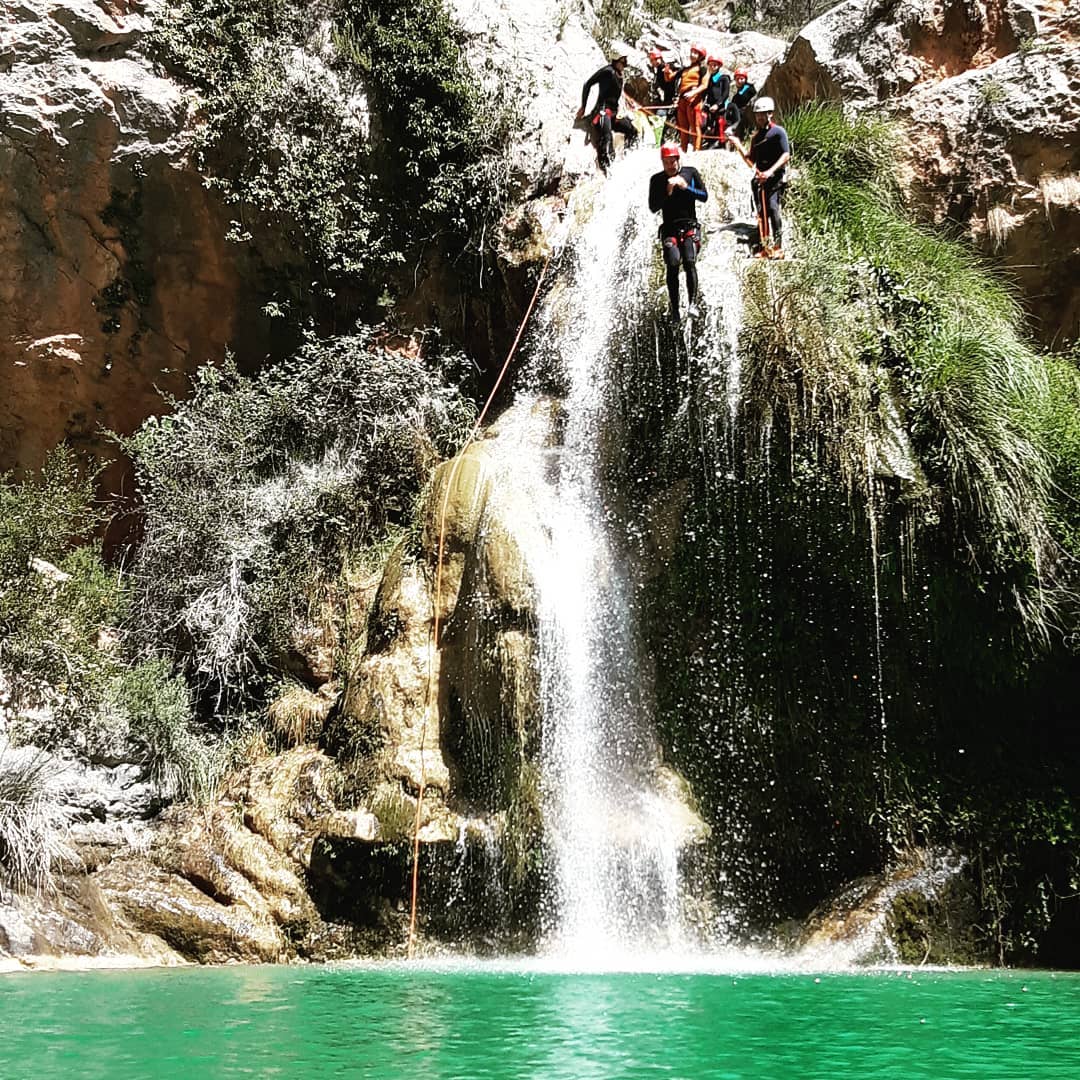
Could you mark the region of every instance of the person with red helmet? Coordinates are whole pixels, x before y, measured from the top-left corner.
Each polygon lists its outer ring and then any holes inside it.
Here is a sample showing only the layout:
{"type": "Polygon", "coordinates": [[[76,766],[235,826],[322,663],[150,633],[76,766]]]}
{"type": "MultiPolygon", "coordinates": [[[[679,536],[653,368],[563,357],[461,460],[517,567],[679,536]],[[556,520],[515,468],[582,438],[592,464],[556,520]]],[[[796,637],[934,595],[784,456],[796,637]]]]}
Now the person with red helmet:
{"type": "Polygon", "coordinates": [[[713,55],[708,57],[708,73],[705,93],[702,99],[702,130],[705,146],[717,148],[724,145],[726,130],[726,112],[731,82],[729,76],[723,70],[723,61],[719,56],[713,55]]]}
{"type": "Polygon", "coordinates": [[[741,136],[745,136],[750,124],[751,106],[757,94],[755,86],[749,82],[749,71],[744,67],[737,67],[734,72],[734,89],[729,102],[727,113],[727,128],[741,136]]]}
{"type": "Polygon", "coordinates": [[[701,234],[696,212],[697,203],[706,201],[708,197],[706,186],[698,171],[690,166],[681,166],[680,149],[672,144],[661,147],[662,170],[650,178],[649,209],[663,214],[659,231],[666,268],[666,277],[672,318],[678,320],[680,311],[679,268],[683,267],[686,276],[688,299],[687,314],[694,318],[698,313],[696,302],[698,289],[696,258],[701,242],[701,234]]]}
{"type": "Polygon", "coordinates": [[[706,50],[699,44],[693,44],[690,50],[690,62],[678,72],[677,124],[681,149],[685,152],[692,139],[695,151],[701,148],[701,123],[700,100],[707,87],[706,50]]]}
{"type": "Polygon", "coordinates": [[[581,106],[577,114],[579,120],[585,117],[590,90],[593,86],[597,86],[597,98],[595,106],[588,114],[590,135],[596,150],[598,163],[602,172],[606,174],[614,158],[613,132],[617,131],[624,135],[628,149],[637,139],[637,132],[630,118],[617,116],[623,95],[624,73],[629,58],[623,53],[612,57],[608,64],[593,74],[583,85],[581,106]]]}

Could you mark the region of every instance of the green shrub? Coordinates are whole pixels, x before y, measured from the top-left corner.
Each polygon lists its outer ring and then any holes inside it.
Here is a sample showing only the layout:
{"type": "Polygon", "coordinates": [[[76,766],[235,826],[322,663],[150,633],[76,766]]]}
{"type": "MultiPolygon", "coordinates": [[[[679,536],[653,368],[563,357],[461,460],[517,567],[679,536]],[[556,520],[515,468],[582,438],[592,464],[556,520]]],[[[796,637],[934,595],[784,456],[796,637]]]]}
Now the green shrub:
{"type": "Polygon", "coordinates": [[[38,751],[10,749],[0,741],[0,881],[17,890],[45,891],[52,886],[54,866],[59,862],[72,856],[65,839],[69,815],[52,794],[49,785],[52,769],[50,757],[38,751]]]}
{"type": "MultiPolygon", "coordinates": [[[[477,86],[464,58],[462,35],[439,0],[333,0],[321,5],[295,0],[170,0],[154,31],[156,50],[166,64],[201,89],[198,148],[203,170],[237,213],[231,236],[246,241],[259,221],[284,236],[316,269],[291,281],[304,307],[313,292],[331,301],[342,285],[365,289],[370,314],[376,297],[387,299],[393,271],[409,266],[402,288],[412,281],[411,268],[424,248],[435,244],[452,258],[479,246],[507,191],[504,150],[514,119],[497,78],[490,87],[477,86]]],[[[284,312],[293,298],[285,293],[269,310],[284,312]]]]}
{"type": "Polygon", "coordinates": [[[10,475],[0,476],[0,668],[9,710],[17,716],[29,710],[45,708],[31,733],[39,745],[57,745],[74,725],[91,712],[113,667],[107,649],[99,648],[98,633],[120,616],[123,603],[117,576],[104,568],[98,545],[72,546],[100,524],[100,516],[93,507],[94,473],[82,473],[72,452],[61,446],[49,455],[39,475],[19,480],[10,475]]]}
{"type": "Polygon", "coordinates": [[[246,708],[260,701],[270,678],[283,679],[297,630],[318,619],[351,554],[377,542],[410,519],[416,495],[438,457],[452,452],[469,428],[474,411],[459,391],[445,384],[437,371],[423,363],[376,347],[366,335],[320,341],[311,338],[295,357],[247,377],[231,366],[203,368],[196,377],[193,395],[168,416],[150,420],[124,444],[136,464],[145,528],[132,565],[132,633],[143,653],[170,656],[203,691],[202,704],[212,709],[246,708]]]}
{"type": "Polygon", "coordinates": [[[193,731],[190,695],[184,680],[172,674],[170,665],[162,659],[153,659],[118,672],[110,684],[103,708],[113,722],[119,721],[126,729],[128,739],[140,748],[149,778],[162,795],[206,802],[215,791],[224,759],[221,747],[213,747],[193,731]]]}

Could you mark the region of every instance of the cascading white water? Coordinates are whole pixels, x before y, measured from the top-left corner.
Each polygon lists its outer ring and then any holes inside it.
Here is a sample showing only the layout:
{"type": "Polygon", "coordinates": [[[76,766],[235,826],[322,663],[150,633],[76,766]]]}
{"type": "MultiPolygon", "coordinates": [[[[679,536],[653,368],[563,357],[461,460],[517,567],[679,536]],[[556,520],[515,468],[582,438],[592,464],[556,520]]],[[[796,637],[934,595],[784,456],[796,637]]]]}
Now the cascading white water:
{"type": "MultiPolygon", "coordinates": [[[[550,543],[530,559],[538,590],[543,718],[543,788],[545,819],[554,880],[554,907],[550,920],[550,948],[584,966],[626,963],[642,953],[682,951],[694,942],[696,928],[689,925],[680,879],[680,852],[694,826],[672,776],[663,771],[652,731],[651,666],[639,646],[635,605],[638,583],[612,529],[615,516],[605,504],[603,460],[619,367],[631,329],[667,309],[654,215],[647,208],[648,177],[660,166],[656,153],[643,150],[619,160],[571,237],[563,269],[565,287],[555,289],[537,318],[542,366],[561,374],[567,386],[563,445],[550,453],[541,514],[550,529],[550,543]]],[[[703,283],[730,290],[729,297],[716,297],[701,333],[733,343],[738,315],[732,314],[738,287],[730,251],[723,251],[712,267],[703,262],[703,283]]],[[[724,372],[718,373],[732,413],[738,403],[734,348],[723,349],[724,372]]]]}

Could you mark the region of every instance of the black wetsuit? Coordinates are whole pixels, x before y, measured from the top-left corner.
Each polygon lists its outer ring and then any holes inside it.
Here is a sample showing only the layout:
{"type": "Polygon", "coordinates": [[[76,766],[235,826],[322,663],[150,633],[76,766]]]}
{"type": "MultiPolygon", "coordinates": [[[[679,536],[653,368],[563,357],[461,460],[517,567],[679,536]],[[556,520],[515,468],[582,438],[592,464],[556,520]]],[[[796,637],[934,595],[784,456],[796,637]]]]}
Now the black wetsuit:
{"type": "Polygon", "coordinates": [[[707,140],[705,146],[718,146],[719,127],[718,122],[721,118],[726,118],[726,110],[731,84],[730,78],[725,72],[709,76],[708,86],[703,99],[703,130],[707,140]]]}
{"type": "Polygon", "coordinates": [[[632,122],[626,117],[618,118],[618,112],[623,92],[624,80],[610,63],[596,72],[583,84],[581,109],[585,112],[590,90],[595,84],[598,88],[597,103],[593,111],[588,114],[592,140],[597,153],[597,159],[601,169],[606,173],[614,157],[613,131],[618,131],[624,135],[628,148],[636,141],[637,133],[632,122]]]}
{"type": "Polygon", "coordinates": [[[751,119],[749,113],[750,107],[756,95],[756,88],[747,81],[741,89],[737,88],[730,98],[728,109],[728,125],[730,130],[740,132],[745,131],[747,127],[747,122],[751,119]]]}
{"type": "Polygon", "coordinates": [[[678,89],[678,74],[666,63],[654,70],[653,83],[653,94],[654,104],[668,108],[674,105],[678,89]],[[665,72],[670,72],[670,77],[665,76],[665,72]]]}
{"type": "MultiPolygon", "coordinates": [[[[762,210],[762,187],[764,191],[771,239],[778,248],[782,243],[781,203],[786,184],[786,167],[781,167],[763,184],[755,177],[751,184],[756,214],[760,215],[762,210]]],[[[756,132],[750,142],[749,155],[756,169],[763,172],[773,167],[784,154],[790,153],[790,144],[786,131],[774,122],[756,132]]]]}
{"type": "Polygon", "coordinates": [[[708,196],[704,182],[696,169],[690,166],[683,166],[675,175],[686,180],[687,188],[677,187],[668,194],[668,181],[674,178],[662,171],[651,176],[649,191],[649,207],[652,212],[662,211],[662,222],[659,230],[667,271],[667,284],[672,314],[677,317],[679,313],[679,265],[684,266],[687,282],[688,301],[693,304],[696,298],[698,285],[695,262],[701,239],[696,213],[697,203],[706,201],[708,196]]]}

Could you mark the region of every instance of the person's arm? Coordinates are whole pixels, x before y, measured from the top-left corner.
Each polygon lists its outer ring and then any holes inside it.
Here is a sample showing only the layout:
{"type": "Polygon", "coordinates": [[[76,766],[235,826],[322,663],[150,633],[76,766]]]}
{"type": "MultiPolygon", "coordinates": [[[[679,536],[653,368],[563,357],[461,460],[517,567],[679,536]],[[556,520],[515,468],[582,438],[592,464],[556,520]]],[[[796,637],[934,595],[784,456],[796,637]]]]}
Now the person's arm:
{"type": "Polygon", "coordinates": [[[697,170],[692,167],[688,167],[691,174],[687,185],[687,189],[696,200],[703,202],[707,201],[708,197],[707,189],[704,181],[697,170]]]}
{"type": "Polygon", "coordinates": [[[577,115],[579,119],[584,115],[590,89],[599,82],[600,78],[603,73],[604,69],[602,68],[596,72],[584,83],[582,91],[581,106],[577,115]]]}
{"type": "Polygon", "coordinates": [[[785,167],[790,159],[790,152],[788,151],[783,153],[774,165],[765,171],[757,170],[757,176],[759,180],[764,181],[770,179],[776,172],[785,167]]]}
{"type": "Polygon", "coordinates": [[[734,146],[746,164],[751,168],[755,167],[743,142],[738,137],[731,133],[728,133],[725,140],[730,144],[734,146]]]}
{"type": "Polygon", "coordinates": [[[666,176],[663,174],[651,178],[649,190],[649,208],[651,212],[659,212],[662,208],[664,199],[666,196],[666,176]]]}

